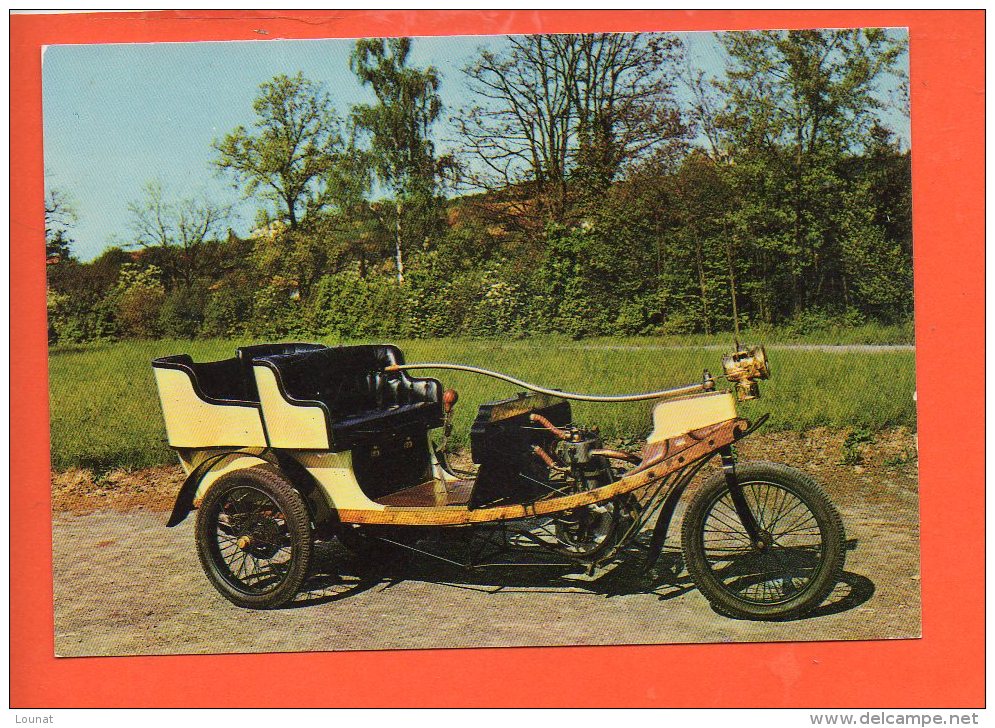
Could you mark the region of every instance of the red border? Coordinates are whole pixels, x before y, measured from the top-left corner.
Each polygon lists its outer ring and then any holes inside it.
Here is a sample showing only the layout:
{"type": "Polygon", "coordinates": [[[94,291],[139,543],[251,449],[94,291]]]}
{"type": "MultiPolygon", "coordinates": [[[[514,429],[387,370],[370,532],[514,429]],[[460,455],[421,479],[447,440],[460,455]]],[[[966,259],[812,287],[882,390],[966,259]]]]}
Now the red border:
{"type": "Polygon", "coordinates": [[[959,707],[984,705],[984,405],[979,392],[984,376],[984,11],[851,11],[537,12],[527,11],[173,12],[11,17],[11,341],[17,343],[11,361],[11,515],[11,705],[15,707],[206,706],[612,706],[959,707]],[[552,648],[213,656],[54,659],[44,286],[40,49],[43,44],[170,41],[625,30],[697,30],[843,26],[907,26],[910,30],[914,154],[915,262],[921,461],[923,639],[893,642],[702,645],[556,649],[552,648]],[[255,694],[218,677],[234,673],[267,675],[268,689],[255,694]]]}

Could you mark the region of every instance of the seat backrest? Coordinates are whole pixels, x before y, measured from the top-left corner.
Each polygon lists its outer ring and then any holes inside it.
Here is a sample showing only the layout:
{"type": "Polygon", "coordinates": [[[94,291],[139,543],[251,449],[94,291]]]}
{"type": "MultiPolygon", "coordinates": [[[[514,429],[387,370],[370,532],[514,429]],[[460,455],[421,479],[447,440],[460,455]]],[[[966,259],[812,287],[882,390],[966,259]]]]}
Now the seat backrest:
{"type": "Polygon", "coordinates": [[[259,398],[252,366],[253,359],[268,356],[300,353],[325,349],[325,345],[321,344],[292,342],[269,343],[244,346],[236,349],[236,357],[241,368],[246,394],[254,401],[258,401],[259,398]]]}
{"type": "Polygon", "coordinates": [[[161,357],[153,361],[153,367],[176,369],[186,372],[190,378],[195,392],[207,401],[217,400],[224,402],[258,402],[254,387],[249,391],[239,360],[234,358],[217,361],[195,363],[189,354],[161,357]]]}
{"type": "Polygon", "coordinates": [[[204,393],[209,397],[221,400],[232,400],[258,402],[258,396],[255,392],[254,387],[250,389],[239,360],[235,357],[224,360],[191,364],[197,382],[204,393]]]}
{"type": "Polygon", "coordinates": [[[267,441],[262,424],[259,400],[248,395],[239,360],[235,358],[212,362],[194,363],[189,354],[156,358],[152,364],[165,422],[168,442],[172,447],[195,448],[220,447],[266,447],[267,441]]]}
{"type": "Polygon", "coordinates": [[[441,394],[433,380],[412,379],[402,372],[384,372],[386,366],[404,363],[403,355],[397,347],[390,345],[357,345],[322,349],[294,354],[287,354],[259,357],[278,370],[286,394],[293,399],[323,403],[333,421],[358,412],[380,409],[416,402],[434,402],[440,400],[441,394]]]}

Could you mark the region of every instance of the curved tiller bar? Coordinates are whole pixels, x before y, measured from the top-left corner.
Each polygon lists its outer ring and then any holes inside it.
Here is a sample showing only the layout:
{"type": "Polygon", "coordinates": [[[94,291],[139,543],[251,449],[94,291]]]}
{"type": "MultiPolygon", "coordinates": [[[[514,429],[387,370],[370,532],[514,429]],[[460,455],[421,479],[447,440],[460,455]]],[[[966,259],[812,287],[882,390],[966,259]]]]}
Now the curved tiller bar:
{"type": "Polygon", "coordinates": [[[471,366],[446,363],[422,363],[418,364],[392,365],[385,368],[387,372],[415,369],[438,369],[462,371],[478,374],[505,381],[531,391],[569,400],[596,402],[627,402],[665,398],[705,391],[712,391],[715,387],[715,380],[706,372],[702,382],[651,392],[621,395],[594,395],[565,392],[528,383],[505,374],[471,366]]]}

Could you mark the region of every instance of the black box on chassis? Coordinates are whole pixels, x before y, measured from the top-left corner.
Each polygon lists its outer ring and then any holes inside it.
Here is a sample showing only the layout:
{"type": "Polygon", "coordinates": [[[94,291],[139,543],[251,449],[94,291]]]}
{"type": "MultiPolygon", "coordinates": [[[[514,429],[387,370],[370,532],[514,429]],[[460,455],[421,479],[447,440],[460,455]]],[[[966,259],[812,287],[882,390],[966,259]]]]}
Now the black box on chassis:
{"type": "Polygon", "coordinates": [[[547,467],[533,449],[537,445],[551,452],[556,442],[556,437],[549,430],[529,419],[532,414],[540,414],[559,428],[571,422],[571,410],[568,402],[548,395],[521,393],[517,397],[481,405],[471,429],[471,448],[473,461],[480,465],[469,508],[477,508],[502,502],[527,502],[549,492],[547,467]]]}

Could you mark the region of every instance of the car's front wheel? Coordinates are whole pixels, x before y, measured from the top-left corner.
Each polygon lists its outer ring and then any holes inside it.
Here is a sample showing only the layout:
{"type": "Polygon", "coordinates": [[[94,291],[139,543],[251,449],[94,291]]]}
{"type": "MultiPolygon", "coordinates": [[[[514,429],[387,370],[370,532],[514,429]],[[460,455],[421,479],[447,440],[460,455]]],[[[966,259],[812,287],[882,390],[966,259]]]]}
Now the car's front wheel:
{"type": "Polygon", "coordinates": [[[798,618],[822,603],[837,583],[842,573],[845,555],[845,535],[841,517],[823,490],[804,473],[784,465],[765,462],[737,464],[736,479],[744,500],[756,521],[756,535],[751,537],[742,523],[734,496],[723,473],[717,473],[707,481],[691,503],[684,517],[682,541],[687,569],[696,585],[718,611],[736,617],[762,620],[798,618]]]}

